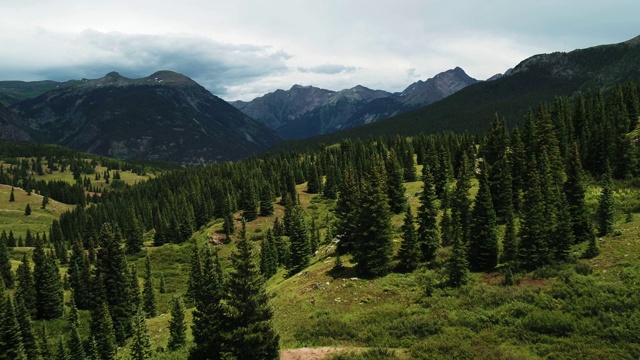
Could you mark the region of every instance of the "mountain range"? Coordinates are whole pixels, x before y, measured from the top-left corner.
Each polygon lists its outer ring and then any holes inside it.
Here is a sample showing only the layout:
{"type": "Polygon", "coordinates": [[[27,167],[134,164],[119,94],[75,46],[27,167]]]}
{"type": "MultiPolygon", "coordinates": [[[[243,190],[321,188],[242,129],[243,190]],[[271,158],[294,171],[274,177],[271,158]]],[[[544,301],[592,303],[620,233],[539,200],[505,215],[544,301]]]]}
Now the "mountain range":
{"type": "Polygon", "coordinates": [[[367,124],[384,119],[430,104],[446,97],[478,81],[465,73],[463,69],[458,67],[443,72],[425,81],[415,82],[399,93],[392,93],[381,90],[373,90],[360,85],[339,91],[333,91],[310,86],[294,85],[290,90],[278,90],[248,102],[238,101],[231,103],[246,114],[276,131],[285,139],[300,139],[322,134],[326,134],[367,124]]]}
{"type": "MultiPolygon", "coordinates": [[[[3,121],[10,131],[2,136],[5,140],[28,140],[25,135],[36,142],[53,143],[103,155],[124,159],[159,160],[173,161],[185,165],[197,165],[207,163],[242,159],[263,151],[282,140],[277,134],[245,115],[186,76],[169,71],[161,71],[140,79],[130,79],[113,72],[99,79],[85,79],[59,83],[35,97],[20,99],[20,89],[28,88],[27,84],[13,81],[13,102],[3,121]]],[[[12,85],[2,82],[0,88],[6,88],[12,85]]]]}
{"type": "Polygon", "coordinates": [[[420,133],[479,131],[484,130],[496,115],[505,118],[510,127],[523,122],[525,112],[543,102],[551,103],[556,96],[569,96],[578,91],[597,89],[607,92],[615,83],[640,80],[640,36],[622,43],[532,56],[506,72],[482,81],[471,78],[460,68],[451,69],[424,81],[417,81],[398,94],[359,86],[339,91],[295,85],[289,90],[278,90],[248,102],[236,102],[232,105],[217,97],[189,78],[171,71],[160,71],[141,79],[130,79],[113,72],[99,79],[72,80],[67,82],[41,81],[36,82],[0,81],[0,140],[52,143],[123,159],[172,161],[184,165],[196,165],[214,162],[239,160],[272,149],[302,149],[322,143],[331,144],[346,138],[365,138],[397,134],[409,136],[420,133]]]}

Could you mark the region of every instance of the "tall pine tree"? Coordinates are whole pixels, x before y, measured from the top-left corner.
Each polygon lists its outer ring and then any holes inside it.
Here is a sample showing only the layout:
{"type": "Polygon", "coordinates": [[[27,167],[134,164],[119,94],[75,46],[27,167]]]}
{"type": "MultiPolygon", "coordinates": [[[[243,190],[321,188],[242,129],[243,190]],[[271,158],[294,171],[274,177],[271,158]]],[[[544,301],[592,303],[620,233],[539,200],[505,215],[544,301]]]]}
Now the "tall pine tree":
{"type": "Polygon", "coordinates": [[[491,271],[497,266],[499,249],[498,246],[498,238],[496,228],[496,218],[489,186],[487,164],[482,160],[478,176],[479,184],[479,189],[474,202],[471,218],[471,229],[468,250],[469,268],[474,271],[491,271]]]}

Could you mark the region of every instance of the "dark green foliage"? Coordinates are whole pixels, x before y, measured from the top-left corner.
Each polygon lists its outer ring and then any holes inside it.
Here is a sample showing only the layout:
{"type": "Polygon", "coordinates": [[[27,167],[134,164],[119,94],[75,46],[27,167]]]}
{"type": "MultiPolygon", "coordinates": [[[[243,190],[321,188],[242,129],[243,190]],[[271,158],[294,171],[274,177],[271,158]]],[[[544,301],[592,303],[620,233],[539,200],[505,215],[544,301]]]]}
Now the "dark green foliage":
{"type": "Polygon", "coordinates": [[[573,227],[573,223],[568,203],[564,194],[561,197],[558,212],[558,222],[550,246],[555,260],[561,262],[565,262],[569,260],[570,256],[571,246],[575,241],[573,227]]]}
{"type": "Polygon", "coordinates": [[[77,327],[73,326],[70,330],[70,338],[68,343],[69,351],[69,360],[83,360],[87,359],[82,340],[77,327]]]}
{"type": "Polygon", "coordinates": [[[30,206],[28,203],[25,208],[24,215],[26,216],[30,216],[32,211],[30,206]]]}
{"type": "Polygon", "coordinates": [[[318,173],[317,165],[313,164],[310,167],[309,176],[307,186],[307,193],[314,194],[318,194],[321,190],[321,183],[322,181],[318,173]]]}
{"type": "Polygon", "coordinates": [[[58,344],[56,354],[56,360],[69,360],[69,352],[67,348],[66,347],[63,336],[59,336],[58,340],[58,344]]]}
{"type": "Polygon", "coordinates": [[[583,242],[588,241],[594,237],[593,229],[588,209],[585,202],[585,194],[581,163],[577,145],[574,144],[570,152],[566,168],[566,174],[567,178],[564,187],[564,191],[568,204],[571,217],[574,237],[576,242],[583,242]]]}
{"type": "Polygon", "coordinates": [[[2,317],[0,320],[0,354],[3,354],[6,359],[14,359],[19,360],[26,359],[25,349],[22,340],[20,325],[17,318],[13,301],[9,297],[4,295],[4,290],[0,294],[3,298],[0,308],[2,312],[2,317]]]}
{"type": "Polygon", "coordinates": [[[605,171],[602,190],[598,200],[597,219],[599,235],[602,236],[609,234],[613,230],[615,201],[613,193],[611,174],[611,170],[607,162],[605,169],[605,171]]]}
{"type": "Polygon", "coordinates": [[[143,290],[142,301],[142,308],[147,317],[151,318],[156,316],[157,312],[157,307],[155,293],[153,285],[153,279],[151,269],[151,262],[148,253],[145,260],[145,278],[143,290]]]}
{"type": "Polygon", "coordinates": [[[455,236],[452,240],[452,248],[450,257],[447,263],[447,271],[449,284],[454,287],[459,287],[465,285],[468,281],[469,265],[467,259],[467,251],[465,246],[460,240],[459,236],[455,236]]]}
{"type": "Polygon", "coordinates": [[[453,238],[457,237],[463,245],[468,244],[471,219],[471,201],[469,198],[470,183],[468,162],[466,154],[463,155],[460,163],[458,177],[451,201],[452,209],[451,208],[452,218],[453,238]]]}
{"type": "Polygon", "coordinates": [[[530,270],[542,265],[547,264],[549,260],[549,243],[548,245],[549,220],[546,216],[545,209],[545,204],[540,189],[540,184],[539,175],[534,161],[528,173],[528,190],[525,194],[519,233],[518,259],[521,265],[526,269],[530,270]]]}
{"type": "Polygon", "coordinates": [[[482,162],[479,175],[479,189],[475,199],[471,217],[471,228],[468,249],[469,268],[473,271],[491,271],[497,266],[499,249],[498,248],[498,238],[496,230],[496,215],[493,206],[488,180],[486,163],[482,162]]]}
{"type": "Polygon", "coordinates": [[[145,316],[146,311],[145,311],[140,307],[138,307],[136,314],[133,319],[133,328],[132,341],[130,351],[132,360],[143,360],[151,357],[152,353],[150,338],[145,316]]]}
{"type": "Polygon", "coordinates": [[[11,269],[11,265],[9,261],[7,241],[7,237],[3,235],[0,239],[0,276],[4,283],[7,288],[13,288],[14,284],[14,277],[11,269]]]}
{"type": "Polygon", "coordinates": [[[78,310],[73,299],[73,297],[72,296],[69,305],[69,310],[67,318],[67,321],[69,328],[75,327],[79,327],[79,317],[78,310]]]}
{"type": "Polygon", "coordinates": [[[68,271],[70,287],[71,287],[75,303],[78,307],[80,309],[86,310],[90,308],[91,301],[90,286],[90,263],[81,241],[76,241],[72,248],[72,254],[70,258],[68,271]]]}
{"type": "Polygon", "coordinates": [[[593,258],[599,255],[600,254],[600,250],[597,244],[597,239],[595,236],[589,241],[588,246],[583,255],[583,257],[589,259],[589,258],[593,258]]]}
{"type": "Polygon", "coordinates": [[[279,359],[279,337],[273,327],[272,320],[273,314],[269,305],[263,277],[260,274],[253,261],[251,247],[246,237],[246,233],[243,228],[241,237],[237,244],[237,249],[231,256],[231,273],[226,287],[225,306],[227,321],[230,327],[225,336],[225,354],[237,359],[279,359]]]}
{"type": "Polygon", "coordinates": [[[115,359],[117,348],[116,338],[112,320],[107,304],[103,302],[96,304],[92,311],[91,328],[91,337],[95,342],[98,356],[100,360],[111,360],[115,359]]]}
{"type": "Polygon", "coordinates": [[[394,151],[390,151],[386,161],[386,170],[387,178],[386,176],[387,193],[389,200],[390,210],[395,214],[400,214],[406,207],[405,189],[403,182],[403,170],[401,165],[398,160],[394,151]]]}
{"type": "Polygon", "coordinates": [[[33,329],[33,325],[31,320],[31,316],[28,309],[26,309],[22,300],[18,297],[16,297],[15,305],[16,311],[16,317],[20,327],[20,332],[23,346],[24,346],[26,358],[29,360],[38,360],[40,355],[39,348],[33,329]]]}
{"type": "Polygon", "coordinates": [[[195,308],[193,312],[193,319],[192,330],[194,346],[191,350],[189,357],[191,359],[221,359],[224,346],[224,336],[223,331],[227,330],[227,324],[222,303],[223,295],[223,282],[222,271],[217,254],[212,252],[209,248],[205,248],[203,255],[204,258],[200,270],[192,268],[192,274],[196,274],[200,272],[198,287],[194,289],[194,296],[195,308]]]}
{"type": "Polygon", "coordinates": [[[36,241],[36,246],[33,253],[34,271],[34,282],[36,293],[35,299],[36,319],[54,319],[62,316],[64,308],[63,299],[64,294],[62,281],[55,258],[51,255],[46,255],[41,241],[36,241]]]}
{"type": "Polygon", "coordinates": [[[129,267],[128,276],[128,280],[127,297],[131,312],[137,311],[138,306],[142,305],[142,297],[140,289],[139,281],[138,277],[137,268],[135,264],[134,264],[129,267]]]}
{"type": "Polygon", "coordinates": [[[47,330],[46,326],[46,322],[42,322],[42,330],[40,333],[40,352],[43,359],[51,359],[53,356],[53,352],[49,343],[47,330]]]}
{"type": "MultiPolygon", "coordinates": [[[[116,338],[119,344],[123,344],[125,340],[131,333],[131,319],[134,315],[133,308],[130,303],[130,289],[129,273],[127,267],[123,244],[122,236],[119,228],[111,223],[104,223],[100,231],[101,247],[98,251],[96,265],[96,279],[100,284],[104,292],[104,300],[108,307],[112,320],[116,338]]],[[[100,341],[96,335],[96,340],[100,341]]]]}
{"type": "Polygon", "coordinates": [[[290,252],[287,267],[289,274],[294,274],[306,268],[309,264],[311,256],[311,246],[303,211],[300,205],[292,205],[291,215],[289,243],[290,252]]]}
{"type": "Polygon", "coordinates": [[[126,225],[124,229],[124,234],[126,241],[126,250],[127,254],[135,254],[141,251],[143,244],[143,236],[144,230],[138,219],[132,209],[130,209],[126,225]]]}
{"type": "Polygon", "coordinates": [[[338,251],[343,254],[352,251],[354,246],[355,241],[354,236],[356,232],[355,228],[358,214],[357,210],[358,208],[360,194],[358,185],[356,181],[354,173],[348,170],[340,188],[340,194],[337,201],[335,213],[336,217],[336,233],[340,238],[338,245],[338,251]]]}
{"type": "Polygon", "coordinates": [[[418,268],[422,256],[419,245],[413,217],[410,206],[407,206],[404,222],[402,229],[402,244],[398,252],[398,263],[397,267],[400,272],[410,272],[418,268]]]}
{"type": "Polygon", "coordinates": [[[41,209],[46,209],[46,205],[47,206],[49,202],[49,198],[47,194],[46,193],[43,197],[42,203],[41,205],[41,209]]]}
{"type": "Polygon", "coordinates": [[[9,199],[10,202],[14,202],[15,200],[14,189],[12,186],[9,199]]]}
{"type": "Polygon", "coordinates": [[[507,209],[505,216],[505,229],[504,236],[502,241],[503,249],[501,261],[504,263],[508,263],[513,265],[517,261],[518,257],[518,242],[516,228],[516,220],[514,214],[513,207],[507,209]]]}
{"type": "Polygon", "coordinates": [[[254,183],[251,180],[246,186],[243,191],[240,200],[240,207],[242,211],[242,216],[248,221],[252,221],[258,218],[258,210],[259,202],[257,197],[254,183]]]}
{"type": "Polygon", "coordinates": [[[268,217],[274,214],[273,198],[270,186],[266,183],[262,188],[259,205],[260,205],[260,216],[268,217]]]}
{"type": "Polygon", "coordinates": [[[391,214],[388,203],[388,198],[385,191],[384,173],[380,166],[374,166],[368,179],[364,180],[360,197],[354,237],[355,241],[353,245],[353,258],[356,263],[356,270],[366,276],[377,276],[384,275],[389,269],[390,258],[393,248],[391,229],[391,214]]]}
{"type": "Polygon", "coordinates": [[[262,241],[260,255],[260,271],[263,276],[267,279],[273,276],[277,272],[278,264],[278,252],[276,246],[275,239],[271,227],[267,231],[266,238],[262,241]]]}
{"type": "Polygon", "coordinates": [[[176,350],[186,344],[186,336],[185,311],[185,307],[181,297],[179,296],[175,296],[172,301],[171,312],[171,319],[169,322],[169,333],[168,350],[176,350]]]}
{"type": "Polygon", "coordinates": [[[433,178],[427,165],[423,169],[423,190],[420,196],[420,205],[418,209],[418,214],[417,219],[418,225],[418,241],[421,252],[421,259],[427,261],[433,260],[440,246],[440,241],[437,224],[437,216],[438,212],[436,203],[436,197],[433,178]]]}
{"type": "Polygon", "coordinates": [[[166,286],[165,278],[164,276],[164,272],[161,272],[160,275],[159,288],[159,292],[160,294],[164,294],[167,293],[166,286]]]}
{"type": "Polygon", "coordinates": [[[202,264],[200,249],[196,245],[193,249],[190,263],[189,274],[187,281],[187,286],[186,297],[190,302],[195,303],[198,297],[198,292],[203,281],[202,264]]]}

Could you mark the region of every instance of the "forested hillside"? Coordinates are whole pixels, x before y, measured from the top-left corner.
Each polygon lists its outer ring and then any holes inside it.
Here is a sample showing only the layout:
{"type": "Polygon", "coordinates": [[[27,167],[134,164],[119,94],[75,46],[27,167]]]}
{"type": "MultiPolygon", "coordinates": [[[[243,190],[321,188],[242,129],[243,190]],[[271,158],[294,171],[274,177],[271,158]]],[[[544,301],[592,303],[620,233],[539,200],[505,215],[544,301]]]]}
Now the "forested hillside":
{"type": "MultiPolygon", "coordinates": [[[[639,84],[628,80],[605,94],[595,90],[541,104],[525,113],[522,127],[509,127],[498,114],[485,134],[453,133],[346,140],[314,151],[273,153],[243,161],[174,171],[82,201],[53,221],[47,236],[36,236],[32,247],[15,247],[3,236],[0,246],[1,283],[3,322],[0,345],[7,358],[100,358],[211,358],[274,359],[282,348],[333,346],[344,353],[333,356],[339,359],[396,358],[636,358],[640,356],[638,320],[640,316],[637,214],[640,210],[639,84]]],[[[30,185],[41,161],[19,160],[3,174],[17,188],[46,191],[30,185]]]]}

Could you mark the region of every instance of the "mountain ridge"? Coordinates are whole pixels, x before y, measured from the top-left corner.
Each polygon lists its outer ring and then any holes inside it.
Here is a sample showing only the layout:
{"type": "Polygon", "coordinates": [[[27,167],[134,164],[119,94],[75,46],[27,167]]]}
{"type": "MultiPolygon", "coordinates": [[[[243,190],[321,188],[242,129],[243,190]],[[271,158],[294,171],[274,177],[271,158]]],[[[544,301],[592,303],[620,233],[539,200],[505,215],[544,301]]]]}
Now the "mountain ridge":
{"type": "Polygon", "coordinates": [[[325,134],[355,127],[393,116],[437,101],[479,80],[470,77],[459,67],[455,67],[426,80],[413,83],[400,93],[393,93],[382,90],[375,90],[359,85],[338,91],[328,90],[310,86],[293,85],[290,90],[277,90],[248,102],[238,101],[231,103],[246,114],[276,131],[284,138],[289,139],[303,138],[321,134],[325,134]],[[292,114],[290,109],[297,109],[292,114]]]}
{"type": "Polygon", "coordinates": [[[261,152],[280,141],[277,134],[245,115],[186,76],[170,71],[161,71],[140,79],[129,79],[113,71],[98,79],[71,80],[34,98],[24,100],[13,105],[11,109],[16,116],[14,124],[23,129],[39,142],[54,143],[90,152],[124,159],[167,160],[186,165],[199,165],[213,162],[238,160],[261,152]]]}

